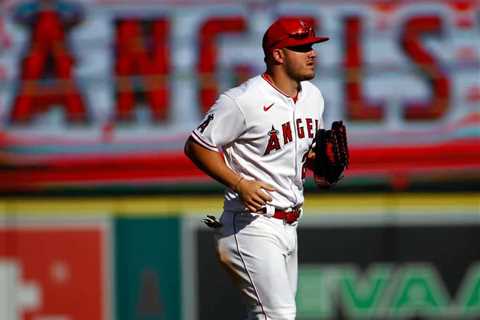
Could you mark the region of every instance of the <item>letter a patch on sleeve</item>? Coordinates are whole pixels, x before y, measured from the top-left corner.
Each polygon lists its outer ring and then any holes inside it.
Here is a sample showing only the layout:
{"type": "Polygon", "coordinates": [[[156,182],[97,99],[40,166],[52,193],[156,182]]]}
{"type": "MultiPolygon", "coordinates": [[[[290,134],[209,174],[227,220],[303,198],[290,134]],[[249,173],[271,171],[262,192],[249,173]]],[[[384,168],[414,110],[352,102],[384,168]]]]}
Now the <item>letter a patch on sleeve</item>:
{"type": "Polygon", "coordinates": [[[198,130],[201,132],[199,133],[203,133],[206,128],[209,124],[214,118],[214,114],[209,114],[207,118],[199,125],[198,130]]]}

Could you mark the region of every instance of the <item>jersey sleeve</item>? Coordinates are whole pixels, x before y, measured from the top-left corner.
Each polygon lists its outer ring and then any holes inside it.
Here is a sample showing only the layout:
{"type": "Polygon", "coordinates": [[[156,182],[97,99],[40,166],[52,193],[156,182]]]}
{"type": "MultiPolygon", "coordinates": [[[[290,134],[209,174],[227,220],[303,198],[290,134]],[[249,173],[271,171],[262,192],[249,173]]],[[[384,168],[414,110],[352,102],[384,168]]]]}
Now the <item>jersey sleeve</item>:
{"type": "Polygon", "coordinates": [[[194,129],[191,136],[200,144],[206,148],[215,151],[220,151],[221,147],[232,142],[240,136],[245,130],[245,117],[233,99],[223,93],[207,113],[198,127],[194,129]]]}

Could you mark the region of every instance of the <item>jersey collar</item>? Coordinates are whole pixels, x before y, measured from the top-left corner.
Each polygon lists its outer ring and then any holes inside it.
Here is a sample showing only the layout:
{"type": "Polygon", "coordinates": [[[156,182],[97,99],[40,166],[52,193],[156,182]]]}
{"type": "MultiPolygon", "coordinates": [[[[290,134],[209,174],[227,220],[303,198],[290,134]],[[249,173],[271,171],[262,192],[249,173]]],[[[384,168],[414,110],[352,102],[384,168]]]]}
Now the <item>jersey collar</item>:
{"type": "Polygon", "coordinates": [[[300,90],[298,91],[296,96],[293,97],[288,95],[278,88],[273,82],[271,78],[267,73],[263,73],[261,76],[267,83],[279,93],[283,96],[287,98],[291,98],[294,102],[295,104],[298,100],[298,98],[301,91],[301,87],[300,85],[300,90]]]}

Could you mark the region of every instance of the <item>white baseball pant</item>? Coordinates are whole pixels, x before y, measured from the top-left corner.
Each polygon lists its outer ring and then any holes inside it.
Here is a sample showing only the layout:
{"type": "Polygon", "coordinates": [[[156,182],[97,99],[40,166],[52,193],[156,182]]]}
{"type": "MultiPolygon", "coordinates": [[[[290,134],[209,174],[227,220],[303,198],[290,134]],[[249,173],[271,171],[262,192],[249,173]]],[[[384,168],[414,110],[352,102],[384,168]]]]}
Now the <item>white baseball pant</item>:
{"type": "Polygon", "coordinates": [[[223,226],[217,230],[216,236],[217,252],[221,263],[232,276],[236,285],[240,288],[242,295],[245,299],[248,311],[248,320],[294,320],[296,314],[295,297],[297,286],[297,273],[298,269],[297,254],[297,222],[289,224],[279,219],[256,214],[224,211],[220,220],[223,226]]]}

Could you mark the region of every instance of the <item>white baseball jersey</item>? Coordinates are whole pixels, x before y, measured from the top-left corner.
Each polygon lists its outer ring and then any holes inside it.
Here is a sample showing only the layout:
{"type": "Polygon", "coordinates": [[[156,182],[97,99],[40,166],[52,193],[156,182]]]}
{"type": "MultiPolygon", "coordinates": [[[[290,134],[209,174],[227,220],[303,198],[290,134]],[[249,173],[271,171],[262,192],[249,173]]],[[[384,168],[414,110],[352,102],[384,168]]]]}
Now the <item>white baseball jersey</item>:
{"type": "Polygon", "coordinates": [[[295,101],[280,91],[263,76],[257,76],[221,95],[198,128],[193,131],[192,136],[198,143],[211,150],[222,152],[228,166],[246,179],[255,179],[271,184],[277,191],[268,193],[274,198],[267,208],[266,215],[247,212],[235,190],[227,189],[225,196],[224,211],[221,218],[222,226],[216,232],[217,253],[220,260],[231,272],[247,303],[248,319],[275,320],[294,320],[296,315],[295,296],[296,292],[298,264],[297,259],[297,222],[289,224],[282,220],[270,217],[275,209],[286,209],[303,204],[303,183],[305,176],[304,166],[307,154],[313,141],[316,130],[323,127],[322,117],[324,102],[320,90],[308,81],[301,82],[301,89],[295,101]]]}
{"type": "MultiPolygon", "coordinates": [[[[270,184],[278,191],[269,192],[273,199],[270,205],[282,209],[303,204],[303,183],[305,176],[304,165],[308,151],[312,143],[316,130],[323,127],[322,115],[324,108],[324,100],[319,89],[308,81],[301,82],[301,89],[295,102],[275,87],[262,75],[250,79],[241,85],[231,89],[222,94],[206,115],[201,125],[193,131],[192,137],[203,146],[211,150],[223,152],[226,163],[232,169],[246,179],[256,179],[270,184]]],[[[229,189],[225,193],[225,210],[244,209],[237,193],[229,189]]]]}

